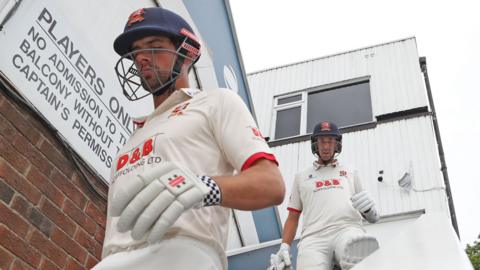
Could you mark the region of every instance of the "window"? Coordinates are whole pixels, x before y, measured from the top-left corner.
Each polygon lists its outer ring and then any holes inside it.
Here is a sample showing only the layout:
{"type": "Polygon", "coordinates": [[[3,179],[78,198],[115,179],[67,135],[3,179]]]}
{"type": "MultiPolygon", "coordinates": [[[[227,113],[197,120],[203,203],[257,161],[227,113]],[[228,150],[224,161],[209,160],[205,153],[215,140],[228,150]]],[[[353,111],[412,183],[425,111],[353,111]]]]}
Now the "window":
{"type": "Polygon", "coordinates": [[[291,103],[296,101],[300,101],[302,97],[302,95],[300,94],[292,96],[283,98],[278,98],[277,105],[283,105],[281,104],[291,103]]]}
{"type": "Polygon", "coordinates": [[[373,117],[369,81],[364,78],[352,80],[346,83],[338,84],[334,86],[320,87],[282,96],[275,97],[272,127],[273,135],[275,140],[305,134],[311,133],[315,125],[321,121],[326,120],[334,122],[340,127],[344,127],[373,122],[373,117]]]}
{"type": "Polygon", "coordinates": [[[297,94],[275,98],[274,115],[274,119],[272,129],[275,133],[273,135],[275,139],[279,139],[289,137],[296,136],[300,134],[302,129],[302,113],[304,110],[304,93],[295,93],[297,94]]]}
{"type": "Polygon", "coordinates": [[[276,139],[294,136],[299,135],[300,131],[301,107],[295,107],[291,108],[277,111],[277,120],[275,128],[275,137],[276,139]]]}
{"type": "Polygon", "coordinates": [[[345,127],[369,122],[373,121],[369,82],[367,81],[331,89],[328,89],[316,92],[311,92],[308,94],[307,125],[307,133],[312,132],[315,125],[322,120],[328,120],[334,122],[340,127],[345,127]]]}

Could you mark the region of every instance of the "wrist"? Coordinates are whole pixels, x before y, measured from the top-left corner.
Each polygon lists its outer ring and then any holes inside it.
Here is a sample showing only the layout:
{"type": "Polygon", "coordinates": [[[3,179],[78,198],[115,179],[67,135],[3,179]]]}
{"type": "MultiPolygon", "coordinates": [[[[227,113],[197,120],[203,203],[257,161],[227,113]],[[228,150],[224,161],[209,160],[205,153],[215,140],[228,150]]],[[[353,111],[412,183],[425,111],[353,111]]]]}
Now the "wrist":
{"type": "Polygon", "coordinates": [[[282,243],[280,246],[280,249],[283,250],[289,250],[290,249],[290,245],[286,243],[282,243]]]}
{"type": "Polygon", "coordinates": [[[220,189],[214,179],[208,176],[199,176],[199,179],[208,187],[209,191],[204,197],[203,202],[203,206],[209,206],[220,205],[222,200],[222,197],[220,189]]]}

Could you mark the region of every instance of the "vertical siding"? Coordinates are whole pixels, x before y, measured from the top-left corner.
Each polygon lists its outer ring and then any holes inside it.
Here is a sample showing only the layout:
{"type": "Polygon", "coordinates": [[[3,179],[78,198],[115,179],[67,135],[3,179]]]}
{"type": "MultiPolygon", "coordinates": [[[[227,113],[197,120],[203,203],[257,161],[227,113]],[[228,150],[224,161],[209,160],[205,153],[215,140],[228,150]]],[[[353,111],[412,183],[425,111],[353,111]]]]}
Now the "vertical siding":
{"type": "Polygon", "coordinates": [[[418,56],[415,38],[407,39],[366,48],[325,57],[254,73],[247,76],[250,87],[252,98],[260,128],[264,134],[273,135],[270,131],[274,96],[285,94],[290,92],[329,84],[370,75],[370,81],[373,115],[375,116],[429,105],[424,90],[424,84],[418,61],[418,56]]]}
{"type": "MultiPolygon", "coordinates": [[[[432,211],[448,212],[448,206],[444,189],[443,178],[440,169],[440,165],[432,123],[431,116],[420,117],[380,124],[375,128],[343,134],[343,151],[338,158],[343,164],[357,169],[363,184],[376,201],[381,215],[393,214],[421,209],[426,209],[427,212],[432,211]],[[407,170],[413,173],[413,187],[419,191],[413,191],[408,192],[399,187],[397,182],[407,170]],[[382,183],[377,180],[380,169],[384,171],[382,183]],[[439,189],[427,191],[420,190],[430,189],[435,187],[439,189]]],[[[314,159],[311,153],[309,140],[303,142],[290,144],[274,147],[273,150],[280,164],[280,169],[285,179],[287,187],[287,199],[290,194],[295,173],[311,165],[314,159]]],[[[279,208],[280,215],[284,223],[287,214],[286,207],[288,199],[279,208]]]]}

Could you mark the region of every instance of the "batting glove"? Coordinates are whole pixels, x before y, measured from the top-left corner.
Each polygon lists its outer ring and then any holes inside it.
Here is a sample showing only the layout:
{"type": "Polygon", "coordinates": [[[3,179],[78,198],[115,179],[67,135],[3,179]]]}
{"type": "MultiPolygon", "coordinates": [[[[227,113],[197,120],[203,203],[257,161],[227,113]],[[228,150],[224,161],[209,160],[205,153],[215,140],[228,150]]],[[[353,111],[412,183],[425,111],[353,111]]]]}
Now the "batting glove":
{"type": "Polygon", "coordinates": [[[170,162],[163,162],[150,170],[139,175],[118,187],[113,195],[110,211],[112,216],[120,216],[116,227],[121,232],[126,232],[131,230],[131,235],[133,239],[139,240],[150,230],[148,238],[149,242],[155,242],[161,239],[167,230],[179,217],[187,209],[220,204],[221,200],[220,189],[212,178],[205,176],[198,177],[186,169],[181,168],[170,162]]]}
{"type": "Polygon", "coordinates": [[[377,222],[380,219],[376,210],[374,201],[370,198],[369,194],[365,191],[362,191],[355,194],[351,197],[352,204],[354,208],[358,210],[364,217],[368,222],[373,223],[377,222]]]}
{"type": "Polygon", "coordinates": [[[287,243],[282,243],[279,250],[276,254],[271,254],[270,262],[271,264],[271,269],[278,270],[282,270],[286,267],[287,267],[291,266],[291,262],[290,247],[287,243]]]}

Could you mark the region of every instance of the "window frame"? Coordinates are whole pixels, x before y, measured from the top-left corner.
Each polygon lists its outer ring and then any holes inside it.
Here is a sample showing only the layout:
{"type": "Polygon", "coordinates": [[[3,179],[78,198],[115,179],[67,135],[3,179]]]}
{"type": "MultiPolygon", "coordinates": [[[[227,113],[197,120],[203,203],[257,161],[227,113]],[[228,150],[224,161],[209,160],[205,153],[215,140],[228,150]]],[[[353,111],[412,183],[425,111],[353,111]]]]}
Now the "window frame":
{"type": "Polygon", "coordinates": [[[302,134],[302,130],[306,130],[306,92],[300,92],[298,91],[290,93],[284,95],[274,96],[274,104],[272,114],[272,121],[270,127],[270,137],[275,140],[289,138],[298,136],[302,134]],[[298,108],[296,107],[300,107],[300,127],[297,135],[292,136],[288,137],[278,138],[275,137],[275,132],[277,116],[278,112],[281,111],[294,108],[298,108]],[[301,95],[301,99],[297,101],[282,104],[278,105],[278,100],[281,99],[299,95],[301,95]]]}
{"type": "Polygon", "coordinates": [[[307,127],[308,97],[310,93],[315,93],[327,91],[333,91],[336,89],[346,87],[353,84],[358,84],[368,82],[369,86],[370,102],[372,109],[372,118],[370,121],[339,127],[342,128],[348,128],[356,126],[368,124],[376,122],[374,111],[374,106],[372,98],[371,76],[364,76],[355,78],[328,84],[313,87],[295,91],[285,94],[274,96],[274,104],[272,112],[272,120],[270,126],[270,137],[274,140],[281,140],[306,135],[307,133],[307,127]],[[300,127],[299,134],[294,136],[279,138],[275,138],[275,131],[278,111],[288,109],[301,106],[300,121],[300,127]],[[301,100],[284,104],[278,105],[278,100],[289,97],[298,95],[301,94],[301,100]]]}

